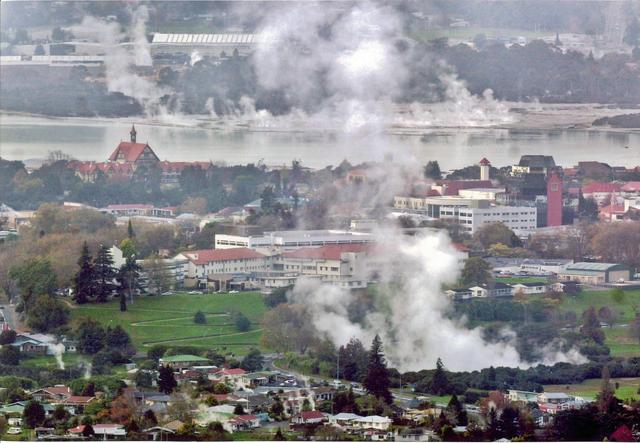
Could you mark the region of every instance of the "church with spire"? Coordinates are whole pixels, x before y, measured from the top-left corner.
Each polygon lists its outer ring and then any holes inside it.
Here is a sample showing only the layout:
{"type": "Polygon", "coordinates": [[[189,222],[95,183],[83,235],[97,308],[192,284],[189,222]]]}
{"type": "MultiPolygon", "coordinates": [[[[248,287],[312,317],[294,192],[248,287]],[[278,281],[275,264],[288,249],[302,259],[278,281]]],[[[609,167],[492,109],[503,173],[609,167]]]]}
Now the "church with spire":
{"type": "Polygon", "coordinates": [[[149,143],[137,143],[137,132],[134,125],[132,125],[129,142],[121,141],[120,143],[108,158],[109,163],[110,162],[129,164],[133,170],[140,166],[152,166],[157,164],[160,160],[159,158],[148,144],[149,143]]]}

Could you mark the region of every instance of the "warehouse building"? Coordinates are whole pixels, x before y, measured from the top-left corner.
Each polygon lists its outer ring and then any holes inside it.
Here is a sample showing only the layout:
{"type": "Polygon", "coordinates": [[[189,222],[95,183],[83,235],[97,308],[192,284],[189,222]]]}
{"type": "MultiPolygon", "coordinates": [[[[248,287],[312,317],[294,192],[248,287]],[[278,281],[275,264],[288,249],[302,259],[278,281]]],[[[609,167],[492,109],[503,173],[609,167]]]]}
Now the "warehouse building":
{"type": "Polygon", "coordinates": [[[631,279],[631,271],[629,267],[623,264],[605,263],[577,262],[566,266],[558,275],[559,281],[577,281],[581,283],[591,284],[595,285],[623,281],[627,281],[631,279]]]}

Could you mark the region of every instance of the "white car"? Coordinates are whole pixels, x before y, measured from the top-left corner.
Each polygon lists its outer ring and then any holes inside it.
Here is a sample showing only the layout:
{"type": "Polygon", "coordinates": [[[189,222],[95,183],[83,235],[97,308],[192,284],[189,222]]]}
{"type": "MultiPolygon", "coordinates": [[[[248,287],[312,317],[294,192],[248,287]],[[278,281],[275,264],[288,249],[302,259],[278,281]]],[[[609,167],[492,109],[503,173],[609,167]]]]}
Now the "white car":
{"type": "Polygon", "coordinates": [[[17,435],[21,433],[22,432],[21,428],[17,427],[12,427],[8,429],[6,433],[10,435],[17,435]]]}
{"type": "Polygon", "coordinates": [[[236,290],[232,290],[228,292],[231,294],[235,294],[240,292],[236,290]]]}

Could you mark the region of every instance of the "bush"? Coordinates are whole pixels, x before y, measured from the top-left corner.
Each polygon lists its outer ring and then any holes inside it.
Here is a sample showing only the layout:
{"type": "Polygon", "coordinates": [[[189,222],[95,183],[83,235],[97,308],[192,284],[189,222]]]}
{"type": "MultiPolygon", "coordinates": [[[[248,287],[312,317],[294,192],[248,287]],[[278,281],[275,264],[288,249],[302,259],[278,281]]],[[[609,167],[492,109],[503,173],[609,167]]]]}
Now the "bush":
{"type": "Polygon", "coordinates": [[[201,311],[197,311],[194,316],[194,323],[199,324],[206,324],[207,321],[205,315],[201,311]]]}
{"type": "Polygon", "coordinates": [[[0,333],[0,345],[5,345],[10,344],[14,342],[16,338],[16,332],[12,330],[7,330],[0,333]]]}
{"type": "Polygon", "coordinates": [[[154,345],[147,351],[147,355],[148,359],[153,360],[157,362],[158,360],[164,356],[167,351],[167,346],[161,345],[154,345]]]}
{"type": "Polygon", "coordinates": [[[19,349],[13,346],[8,345],[4,345],[0,350],[0,363],[6,365],[10,365],[15,366],[19,365],[21,355],[19,349]]]}
{"type": "Polygon", "coordinates": [[[239,312],[235,314],[235,318],[234,319],[235,325],[238,331],[245,332],[249,330],[251,324],[248,318],[242,313],[239,312]]]}

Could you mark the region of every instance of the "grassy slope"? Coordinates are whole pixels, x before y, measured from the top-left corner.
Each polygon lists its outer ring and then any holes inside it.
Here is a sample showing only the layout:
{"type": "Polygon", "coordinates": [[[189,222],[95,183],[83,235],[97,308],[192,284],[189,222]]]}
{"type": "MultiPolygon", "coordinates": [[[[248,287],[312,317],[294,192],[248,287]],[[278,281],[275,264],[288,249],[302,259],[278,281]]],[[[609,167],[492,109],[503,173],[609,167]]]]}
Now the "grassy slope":
{"type": "Polygon", "coordinates": [[[137,349],[141,351],[156,342],[168,345],[187,345],[230,350],[241,353],[251,347],[260,346],[260,321],[266,309],[262,297],[259,293],[242,293],[236,294],[196,295],[184,294],[156,297],[144,297],[135,300],[124,313],[120,313],[118,301],[113,301],[103,305],[84,305],[72,310],[72,318],[90,317],[106,325],[120,325],[130,334],[137,349]],[[252,322],[250,331],[242,333],[237,331],[230,313],[237,311],[244,313],[252,322]],[[206,314],[207,322],[204,326],[193,323],[193,316],[199,310],[206,314]]]}
{"type": "Polygon", "coordinates": [[[620,323],[627,323],[635,318],[635,309],[640,309],[640,290],[626,291],[625,299],[620,303],[615,302],[608,291],[584,291],[575,297],[571,296],[565,297],[561,307],[564,311],[574,311],[580,319],[583,312],[593,305],[597,310],[605,305],[614,310],[621,314],[616,322],[620,323]]]}
{"type": "MultiPolygon", "coordinates": [[[[544,385],[545,391],[556,392],[564,392],[575,395],[587,397],[594,399],[601,389],[601,379],[589,379],[579,384],[567,385],[544,385]]],[[[619,387],[616,391],[616,397],[623,400],[633,398],[640,398],[640,397],[637,393],[640,382],[640,378],[622,378],[618,379],[611,379],[612,383],[619,382],[619,387]]]]}

